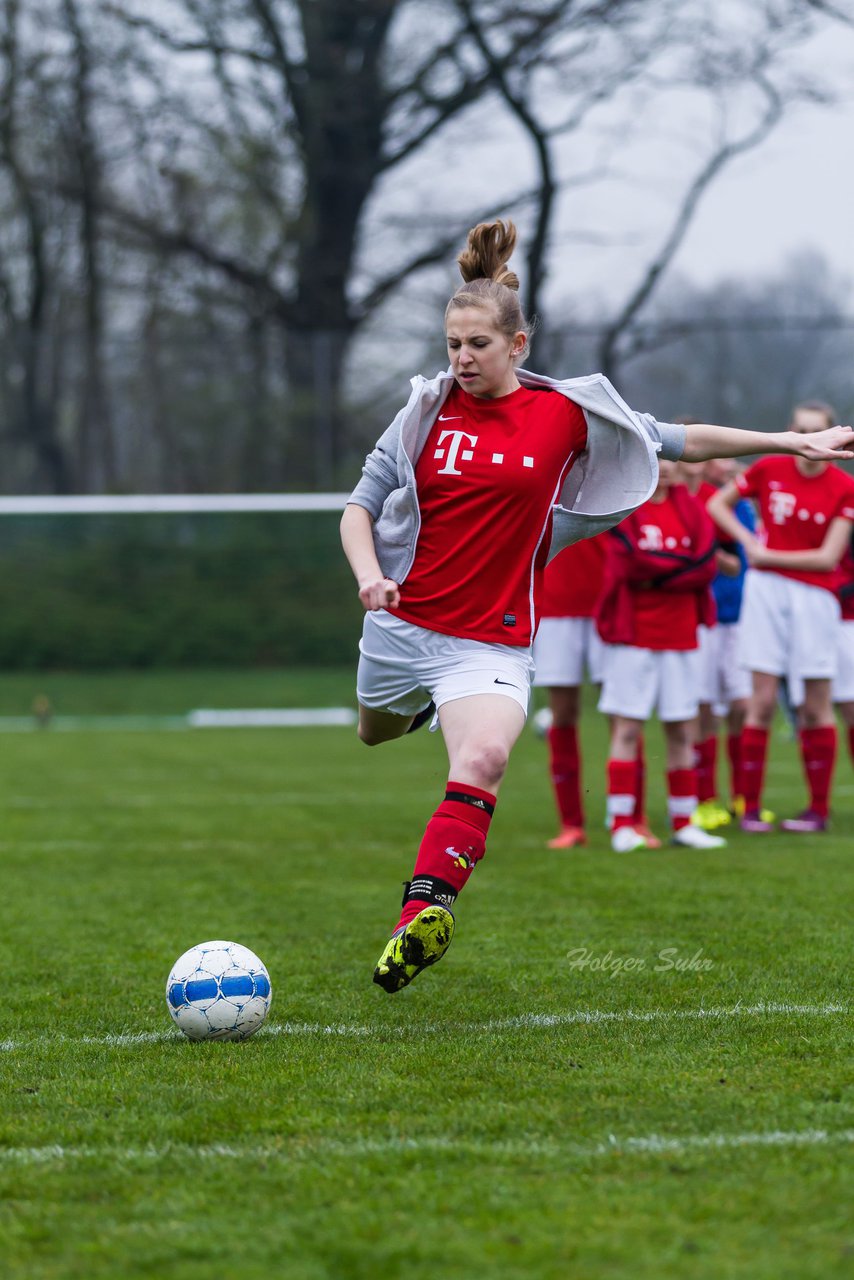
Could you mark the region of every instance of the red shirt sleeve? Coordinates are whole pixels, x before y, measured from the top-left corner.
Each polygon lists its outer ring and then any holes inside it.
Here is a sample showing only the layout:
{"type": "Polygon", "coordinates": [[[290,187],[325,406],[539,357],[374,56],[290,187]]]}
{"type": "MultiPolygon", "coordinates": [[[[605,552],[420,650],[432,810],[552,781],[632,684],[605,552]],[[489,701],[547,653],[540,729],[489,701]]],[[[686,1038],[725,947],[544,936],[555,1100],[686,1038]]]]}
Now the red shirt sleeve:
{"type": "Polygon", "coordinates": [[[760,459],[735,477],[735,482],[741,497],[754,498],[760,495],[764,473],[764,459],[760,459]]]}
{"type": "Polygon", "coordinates": [[[840,495],[840,500],[834,513],[834,517],[841,517],[854,522],[854,480],[846,473],[842,473],[848,482],[840,495]]]}

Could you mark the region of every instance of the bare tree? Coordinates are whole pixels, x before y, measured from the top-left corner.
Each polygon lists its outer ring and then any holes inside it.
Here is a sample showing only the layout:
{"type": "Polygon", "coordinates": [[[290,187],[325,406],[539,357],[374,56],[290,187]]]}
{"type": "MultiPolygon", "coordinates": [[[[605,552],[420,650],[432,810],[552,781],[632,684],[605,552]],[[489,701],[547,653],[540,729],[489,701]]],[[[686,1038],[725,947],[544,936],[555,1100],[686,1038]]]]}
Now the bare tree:
{"type": "Polygon", "coordinates": [[[71,41],[70,87],[73,106],[66,119],[67,153],[74,168],[74,178],[79,196],[79,229],[83,274],[83,336],[84,356],[77,437],[77,483],[79,488],[114,488],[118,480],[106,372],[104,366],[105,280],[104,258],[107,245],[99,224],[101,215],[100,196],[102,166],[95,114],[92,53],[89,35],[81,19],[78,0],[62,0],[62,13],[71,41]]]}
{"type": "Polygon", "coordinates": [[[71,488],[71,467],[59,435],[56,401],[52,398],[50,308],[51,303],[50,222],[48,207],[34,184],[26,155],[34,102],[44,85],[43,58],[27,50],[20,0],[3,0],[0,46],[0,167],[7,190],[7,233],[18,241],[4,256],[0,292],[12,366],[20,389],[4,429],[9,436],[32,440],[38,480],[60,493],[71,488]]]}
{"type": "MultiPolygon", "coordinates": [[[[761,108],[754,118],[720,130],[699,158],[657,250],[637,250],[638,281],[616,307],[600,353],[611,369],[632,352],[638,330],[703,195],[728,163],[762,140],[803,92],[785,73],[788,50],[814,24],[835,20],[817,0],[750,0],[739,25],[698,0],[550,0],[271,0],[36,0],[38,31],[20,21],[19,0],[0,0],[6,20],[0,128],[0,178],[18,239],[0,270],[5,329],[28,353],[17,430],[28,433],[46,485],[79,485],[133,484],[131,467],[167,486],[326,485],[352,435],[351,354],[377,316],[411,304],[414,282],[437,280],[471,221],[503,212],[522,221],[528,246],[527,309],[541,314],[545,285],[555,261],[557,208],[603,175],[616,185],[632,141],[623,121],[634,106],[681,83],[714,103],[753,85],[761,108]],[[504,158],[506,130],[514,130],[513,164],[500,160],[488,173],[479,158],[491,148],[504,158]],[[532,161],[516,174],[520,138],[532,161]],[[148,449],[132,436],[137,423],[146,422],[148,449]],[[27,98],[22,65],[41,90],[27,98]]],[[[580,241],[614,236],[608,216],[592,227],[577,216],[571,234],[580,241]]]]}
{"type": "MultiPolygon", "coordinates": [[[[520,115],[526,108],[511,86],[511,73],[530,78],[552,40],[564,31],[580,42],[562,60],[582,55],[581,34],[641,23],[643,6],[636,0],[547,2],[523,10],[498,0],[429,6],[430,39],[417,39],[425,25],[424,8],[392,0],[231,0],[214,13],[195,0],[175,0],[157,23],[141,10],[115,14],[145,45],[153,62],[209,58],[218,91],[216,109],[201,119],[185,113],[195,132],[193,149],[237,147],[237,159],[256,158],[246,195],[256,198],[264,229],[260,245],[222,236],[215,213],[222,203],[215,193],[199,207],[199,171],[187,172],[185,150],[159,166],[168,190],[141,204],[115,188],[103,196],[104,215],[125,231],[147,239],[160,251],[183,255],[222,273],[283,329],[290,391],[291,479],[328,475],[342,444],[341,382],[348,345],[365,317],[415,271],[444,258],[460,234],[438,225],[432,243],[422,240],[388,270],[379,269],[365,289],[353,288],[354,265],[368,199],[391,172],[412,164],[449,124],[497,89],[520,115]],[[485,32],[501,33],[490,46],[485,32]]],[[[533,191],[517,193],[516,202],[537,198],[541,206],[531,259],[533,300],[542,279],[554,188],[545,147],[541,149],[541,181],[533,191]]],[[[603,95],[601,86],[586,95],[593,102],[603,95]]]]}

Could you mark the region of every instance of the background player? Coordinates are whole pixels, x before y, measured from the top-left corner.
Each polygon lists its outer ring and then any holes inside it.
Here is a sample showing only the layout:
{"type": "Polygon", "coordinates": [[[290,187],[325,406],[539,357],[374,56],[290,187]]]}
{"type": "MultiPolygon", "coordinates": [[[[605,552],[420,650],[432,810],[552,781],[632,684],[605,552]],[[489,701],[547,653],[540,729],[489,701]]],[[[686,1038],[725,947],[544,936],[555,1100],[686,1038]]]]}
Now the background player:
{"type": "Polygon", "coordinates": [[[694,724],[698,709],[699,653],[697,645],[697,625],[714,617],[710,585],[715,573],[715,530],[701,505],[677,479],[680,471],[673,463],[661,462],[658,487],[650,499],[610,534],[605,584],[596,613],[600,634],[610,645],[599,709],[613,718],[608,769],[608,801],[612,827],[612,848],[619,853],[650,847],[634,822],[636,757],[643,724],[656,709],[665,734],[668,806],[674,844],[700,849],[718,848],[726,842],[690,822],[697,805],[697,775],[694,752],[694,724]]]}
{"type": "Polygon", "coordinates": [[[549,752],[550,774],[561,826],[559,834],[547,842],[550,848],[573,848],[586,843],[584,808],[582,798],[582,772],[578,727],[585,670],[592,684],[601,684],[605,649],[593,623],[593,613],[602,585],[606,538],[604,534],[580,542],[560,552],[547,566],[544,576],[542,616],[533,647],[535,670],[534,684],[547,689],[551,722],[545,734],[549,752]]]}
{"type": "MultiPolygon", "coordinates": [[[[831,700],[831,682],[837,670],[837,645],[827,641],[837,633],[841,607],[836,594],[837,568],[849,541],[854,513],[854,480],[828,461],[767,457],[755,463],[711,498],[707,508],[717,523],[744,546],[750,567],[746,577],[740,636],[740,657],[752,673],[752,690],[742,742],[742,777],[746,798],[741,828],[751,834],[768,833],[775,826],[759,813],[770,731],[776,707],[779,679],[790,674],[805,685],[799,735],[803,766],[809,794],[808,808],[781,824],[789,832],[815,833],[826,829],[837,740],[836,725],[831,700]],[[742,496],[757,502],[767,544],[760,543],[737,519],[733,510],[742,496]]],[[[790,430],[806,436],[823,431],[835,416],[832,407],[814,400],[795,406],[790,430]]]]}
{"type": "MultiPolygon", "coordinates": [[[[693,820],[705,829],[712,830],[728,825],[736,813],[740,818],[744,808],[741,775],[741,741],[752,684],[750,673],[741,665],[738,655],[738,628],[747,562],[744,549],[716,524],[716,563],[718,571],[712,583],[716,615],[713,627],[698,627],[700,666],[699,708],[696,745],[699,805],[693,820]],[[725,716],[727,727],[727,750],[730,780],[730,804],[726,807],[718,796],[718,751],[720,726],[725,716]]],[[[705,506],[713,495],[736,474],[736,462],[731,459],[713,459],[700,465],[680,464],[680,471],[687,476],[688,488],[705,506]]],[[[752,504],[746,499],[740,499],[734,510],[737,518],[750,532],[755,532],[756,523],[752,504]]]]}

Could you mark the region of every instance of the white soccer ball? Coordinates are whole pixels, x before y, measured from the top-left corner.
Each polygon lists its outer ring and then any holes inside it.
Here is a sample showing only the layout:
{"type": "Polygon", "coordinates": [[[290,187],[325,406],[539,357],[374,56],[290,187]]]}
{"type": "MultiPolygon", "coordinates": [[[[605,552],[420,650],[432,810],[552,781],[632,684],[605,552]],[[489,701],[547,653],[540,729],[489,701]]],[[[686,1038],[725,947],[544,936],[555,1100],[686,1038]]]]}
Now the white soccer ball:
{"type": "Polygon", "coordinates": [[[262,961],[249,948],[233,942],[218,940],[196,945],[180,956],[170,972],[166,986],[167,1007],[174,1022],[190,1040],[244,1040],[258,1030],[266,1019],[271,1004],[272,992],[269,975],[262,961]]]}

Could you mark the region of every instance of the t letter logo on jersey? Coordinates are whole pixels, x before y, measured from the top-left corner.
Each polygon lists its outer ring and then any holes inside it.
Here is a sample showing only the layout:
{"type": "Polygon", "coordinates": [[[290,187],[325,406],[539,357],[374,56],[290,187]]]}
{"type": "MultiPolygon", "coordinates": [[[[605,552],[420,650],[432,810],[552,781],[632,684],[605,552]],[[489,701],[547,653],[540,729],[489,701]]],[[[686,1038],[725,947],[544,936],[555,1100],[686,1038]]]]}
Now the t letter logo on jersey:
{"type": "Polygon", "coordinates": [[[434,455],[436,459],[446,458],[445,464],[437,474],[462,475],[461,471],[456,468],[456,464],[458,457],[463,461],[470,461],[473,457],[473,451],[478,438],[459,430],[446,430],[441,433],[434,455]],[[471,447],[460,450],[463,442],[467,441],[471,447]],[[450,443],[446,451],[442,446],[449,438],[450,443]]]}
{"type": "Polygon", "coordinates": [[[664,545],[662,531],[658,526],[648,525],[641,525],[641,536],[638,540],[638,549],[655,551],[663,549],[664,545]]]}
{"type": "Polygon", "coordinates": [[[776,490],[769,492],[768,499],[769,508],[773,523],[782,526],[793,513],[796,505],[796,499],[794,494],[776,490]]]}

